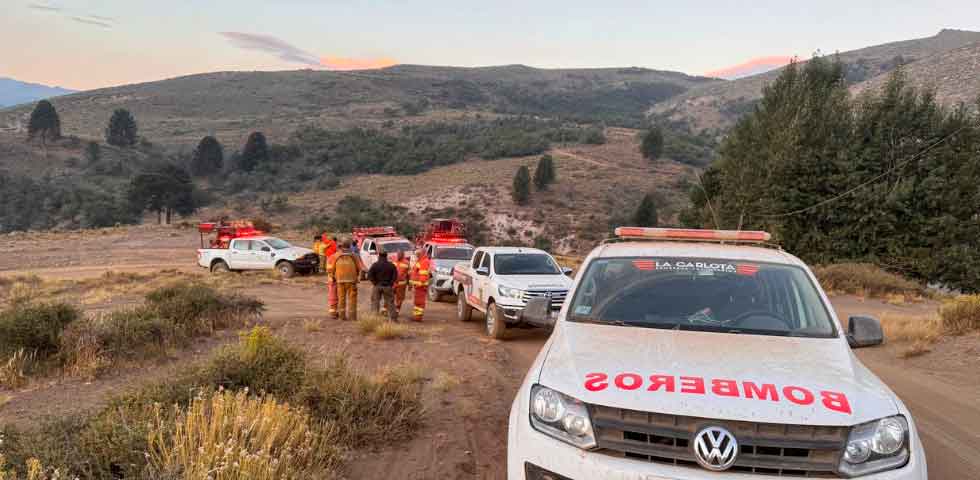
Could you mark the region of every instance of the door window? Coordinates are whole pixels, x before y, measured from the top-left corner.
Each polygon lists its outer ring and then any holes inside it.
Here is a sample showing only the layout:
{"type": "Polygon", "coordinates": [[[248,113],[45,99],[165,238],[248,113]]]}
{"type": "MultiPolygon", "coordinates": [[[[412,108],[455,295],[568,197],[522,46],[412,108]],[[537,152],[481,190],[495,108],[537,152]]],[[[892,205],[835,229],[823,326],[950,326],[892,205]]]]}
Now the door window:
{"type": "Polygon", "coordinates": [[[237,250],[246,251],[251,249],[252,241],[248,240],[234,240],[232,244],[232,249],[237,250]]]}
{"type": "Polygon", "coordinates": [[[480,251],[478,251],[473,257],[472,261],[471,266],[473,269],[477,269],[481,263],[484,252],[480,251]]]}
{"type": "Polygon", "coordinates": [[[482,268],[486,268],[488,273],[490,270],[490,265],[491,255],[487,254],[485,254],[482,260],[480,267],[482,268]]]}
{"type": "Polygon", "coordinates": [[[271,247],[270,249],[267,244],[261,241],[251,241],[251,250],[258,251],[271,251],[271,247]]]}

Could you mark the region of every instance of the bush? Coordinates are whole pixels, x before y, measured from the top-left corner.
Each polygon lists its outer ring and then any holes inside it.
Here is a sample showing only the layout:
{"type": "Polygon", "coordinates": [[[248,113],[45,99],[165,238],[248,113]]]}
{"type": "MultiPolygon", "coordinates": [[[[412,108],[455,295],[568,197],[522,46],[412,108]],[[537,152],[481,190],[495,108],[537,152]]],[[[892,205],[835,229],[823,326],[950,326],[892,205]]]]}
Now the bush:
{"type": "Polygon", "coordinates": [[[980,295],[964,295],[955,298],[944,303],[940,309],[939,313],[943,328],[947,332],[955,335],[962,334],[973,331],[980,331],[980,295]]]}
{"type": "Polygon", "coordinates": [[[304,354],[273,335],[266,327],[255,327],[251,331],[242,334],[239,345],[223,348],[203,370],[203,379],[208,385],[235,390],[245,388],[258,392],[271,394],[281,398],[287,398],[299,391],[306,373],[306,362],[304,354]]]}
{"type": "Polygon", "coordinates": [[[323,426],[312,420],[307,412],[294,408],[271,397],[250,398],[244,390],[237,393],[223,391],[207,393],[196,398],[186,409],[178,408],[174,416],[159,412],[149,431],[149,471],[152,478],[211,479],[254,479],[259,480],[325,478],[339,456],[336,447],[327,443],[322,432],[323,426]]]}
{"type": "Polygon", "coordinates": [[[0,354],[10,355],[21,350],[33,352],[43,358],[57,353],[62,333],[69,324],[80,317],[80,312],[74,307],[67,304],[58,303],[56,304],[18,304],[0,313],[0,354]]]}
{"type": "Polygon", "coordinates": [[[112,358],[140,358],[163,355],[168,347],[185,338],[185,330],[178,328],[171,322],[160,317],[158,313],[145,307],[139,307],[84,318],[74,323],[67,328],[62,338],[60,349],[66,369],[72,374],[87,377],[95,377],[107,366],[112,358]]]}
{"type": "Polygon", "coordinates": [[[183,329],[189,336],[209,334],[218,329],[239,326],[260,315],[264,307],[263,303],[256,299],[235,294],[231,295],[223,295],[205,285],[189,282],[180,282],[157,289],[146,295],[146,305],[163,318],[175,324],[176,328],[183,329]]]}
{"type": "Polygon", "coordinates": [[[921,285],[898,275],[886,271],[872,264],[860,263],[843,263],[837,264],[818,266],[812,269],[825,290],[844,294],[863,295],[874,297],[883,297],[889,295],[902,295],[908,297],[917,297],[925,295],[925,290],[921,285]]]}

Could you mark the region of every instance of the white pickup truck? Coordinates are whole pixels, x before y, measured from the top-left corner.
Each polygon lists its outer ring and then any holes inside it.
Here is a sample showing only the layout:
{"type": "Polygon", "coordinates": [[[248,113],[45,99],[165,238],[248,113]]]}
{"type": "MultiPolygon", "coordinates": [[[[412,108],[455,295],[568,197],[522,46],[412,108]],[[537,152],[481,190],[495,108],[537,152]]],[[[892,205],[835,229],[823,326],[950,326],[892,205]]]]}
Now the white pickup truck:
{"type": "Polygon", "coordinates": [[[470,262],[456,265],[453,271],[453,287],[457,297],[457,313],[460,321],[470,321],[474,309],[485,314],[486,334],[495,338],[502,338],[507,327],[538,326],[521,318],[526,303],[533,298],[549,298],[552,310],[556,311],[560,309],[571,286],[570,269],[560,267],[551,255],[539,249],[512,247],[481,247],[475,251],[470,262]]]}
{"type": "MultiPolygon", "coordinates": [[[[866,480],[927,480],[926,456],[912,416],[902,401],[855,356],[851,349],[883,343],[881,324],[872,317],[853,316],[844,327],[812,272],[801,260],[768,244],[770,236],[764,232],[623,228],[616,229],[619,239],[605,242],[586,258],[548,339],[529,371],[513,403],[508,427],[508,480],[660,479],[693,480],[740,480],[782,478],[858,478],[866,480]]],[[[524,317],[534,317],[547,306],[540,298],[527,304],[524,317]]]]}
{"type": "Polygon", "coordinates": [[[228,248],[204,248],[198,249],[198,264],[214,273],[233,271],[251,270],[274,269],[287,278],[292,276],[296,273],[310,273],[316,270],[319,260],[317,255],[310,249],[294,246],[287,242],[276,237],[264,236],[231,239],[228,248]]]}

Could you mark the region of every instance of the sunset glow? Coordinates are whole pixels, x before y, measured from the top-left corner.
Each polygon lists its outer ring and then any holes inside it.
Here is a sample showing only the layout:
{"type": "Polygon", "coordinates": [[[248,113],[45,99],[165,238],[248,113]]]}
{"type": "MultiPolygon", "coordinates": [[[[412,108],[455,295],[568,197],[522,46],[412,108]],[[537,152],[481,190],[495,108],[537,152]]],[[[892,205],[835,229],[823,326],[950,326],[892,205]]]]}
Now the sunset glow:
{"type": "Polygon", "coordinates": [[[386,57],[376,58],[349,58],[325,56],[320,59],[320,64],[327,69],[345,71],[383,68],[395,65],[398,63],[395,59],[386,57]]]}
{"type": "Polygon", "coordinates": [[[733,79],[755,74],[781,67],[786,65],[792,61],[794,57],[788,56],[766,56],[752,59],[742,63],[719,69],[707,72],[703,75],[710,77],[733,79]]]}

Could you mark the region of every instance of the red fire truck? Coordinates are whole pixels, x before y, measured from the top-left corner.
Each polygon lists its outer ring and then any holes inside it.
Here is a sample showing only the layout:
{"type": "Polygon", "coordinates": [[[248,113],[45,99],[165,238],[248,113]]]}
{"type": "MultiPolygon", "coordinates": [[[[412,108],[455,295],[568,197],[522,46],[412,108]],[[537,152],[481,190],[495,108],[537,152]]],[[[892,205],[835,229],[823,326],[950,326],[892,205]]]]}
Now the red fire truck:
{"type": "Polygon", "coordinates": [[[201,222],[198,228],[202,247],[198,251],[198,264],[214,273],[248,270],[274,269],[284,277],[289,277],[296,273],[311,273],[315,270],[319,262],[317,255],[310,249],[296,247],[281,239],[269,236],[264,232],[257,229],[248,221],[218,222],[201,222]]]}

